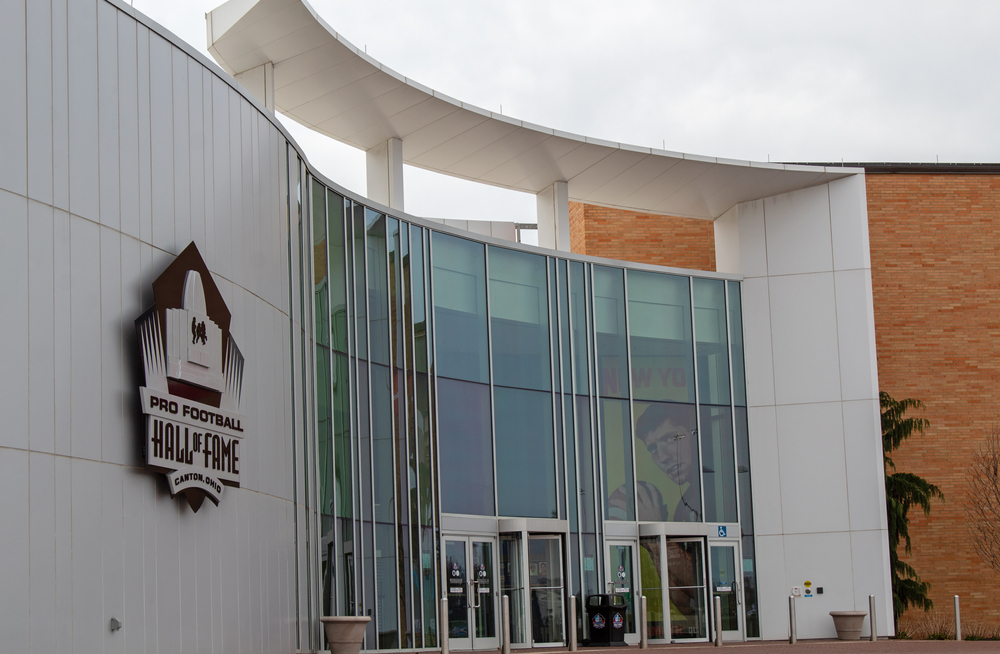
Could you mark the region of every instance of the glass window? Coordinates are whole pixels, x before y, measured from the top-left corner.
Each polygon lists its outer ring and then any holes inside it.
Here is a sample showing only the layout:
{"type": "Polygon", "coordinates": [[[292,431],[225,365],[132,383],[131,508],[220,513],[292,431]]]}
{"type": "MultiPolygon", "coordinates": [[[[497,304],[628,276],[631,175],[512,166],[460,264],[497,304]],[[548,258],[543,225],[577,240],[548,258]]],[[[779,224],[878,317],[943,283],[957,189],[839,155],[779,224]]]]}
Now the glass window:
{"type": "Polygon", "coordinates": [[[577,393],[589,393],[588,325],[587,297],[589,297],[584,264],[579,262],[570,262],[570,301],[573,341],[573,364],[575,372],[576,388],[577,393]]]}
{"type": "Polygon", "coordinates": [[[347,353],[347,313],[346,308],[347,300],[345,282],[344,199],[340,196],[328,190],[327,195],[327,212],[330,283],[330,316],[332,332],[332,343],[334,350],[347,353]]]}
{"type": "Polygon", "coordinates": [[[730,405],[727,325],[725,299],[725,286],[722,280],[701,279],[695,278],[693,282],[694,306],[698,367],[699,402],[703,404],[730,405]]]}
{"type": "Polygon", "coordinates": [[[635,520],[633,479],[632,470],[631,432],[628,402],[625,400],[601,399],[601,408],[603,456],[605,472],[605,486],[607,494],[605,505],[606,519],[628,521],[635,520]]]}
{"type": "Polygon", "coordinates": [[[588,396],[577,395],[576,400],[576,422],[578,429],[578,459],[580,479],[580,502],[581,532],[592,533],[596,531],[594,477],[592,450],[590,403],[588,396]]]}
{"type": "Polygon", "coordinates": [[[698,460],[699,460],[695,406],[687,404],[634,402],[636,421],[635,430],[638,521],[701,522],[701,492],[698,460]]]}
{"type": "Polygon", "coordinates": [[[394,522],[395,517],[393,459],[392,402],[391,374],[389,367],[372,364],[371,369],[373,464],[374,476],[374,502],[375,520],[379,522],[394,522]]]}
{"type": "Polygon", "coordinates": [[[440,484],[442,512],[478,515],[495,515],[489,385],[438,378],[440,484]]]}
{"type": "Polygon", "coordinates": [[[399,638],[399,624],[396,599],[396,566],[394,554],[396,550],[393,524],[380,524],[376,525],[377,547],[376,551],[375,570],[377,576],[375,601],[377,609],[378,623],[378,649],[395,649],[400,647],[399,638]]]}
{"type": "Polygon", "coordinates": [[[751,487],[750,461],[748,437],[747,409],[738,407],[735,411],[735,416],[737,459],[737,467],[740,503],[740,521],[743,535],[754,534],[753,521],[751,487]]]}
{"type": "Polygon", "coordinates": [[[503,516],[557,518],[556,489],[552,426],[552,395],[546,392],[494,387],[496,440],[498,512],[503,516]]]}
{"type": "Polygon", "coordinates": [[[489,382],[486,318],[485,252],[483,244],[432,231],[433,298],[435,307],[437,362],[439,376],[485,383],[489,382]]]}
{"type": "Polygon", "coordinates": [[[640,537],[640,566],[642,589],[643,595],[647,597],[647,638],[657,640],[665,638],[665,625],[663,605],[663,588],[661,576],[660,536],[640,537]]]}
{"type": "Polygon", "coordinates": [[[373,363],[389,365],[389,331],[390,327],[386,248],[386,217],[366,208],[365,214],[367,233],[367,272],[370,345],[370,355],[373,363]]]}
{"type": "Polygon", "coordinates": [[[593,269],[594,283],[594,317],[597,335],[599,390],[601,397],[628,398],[626,350],[626,333],[623,270],[594,265],[593,269]]]}
{"type": "Polygon", "coordinates": [[[572,393],[571,349],[569,323],[568,273],[567,260],[559,259],[558,264],[559,322],[562,354],[561,359],[563,386],[563,392],[572,393]]]}
{"type": "Polygon", "coordinates": [[[548,302],[545,257],[497,247],[489,247],[490,275],[490,309],[494,383],[498,385],[548,391],[551,387],[548,317],[548,302]]]}
{"type": "Polygon", "coordinates": [[[633,397],[637,400],[695,402],[691,324],[689,278],[648,272],[628,271],[629,313],[633,387],[633,397]]]}
{"type": "Polygon", "coordinates": [[[734,405],[739,406],[747,406],[745,381],[744,358],[743,331],[741,309],[741,287],[739,282],[727,281],[729,298],[729,322],[733,373],[732,371],[734,405]]]}
{"type": "Polygon", "coordinates": [[[412,318],[414,338],[414,366],[416,371],[426,373],[427,367],[425,289],[423,237],[423,231],[420,227],[410,226],[411,242],[409,267],[412,289],[412,318]]]}
{"type": "Polygon", "coordinates": [[[352,204],[353,219],[351,224],[354,244],[352,256],[354,267],[353,272],[354,282],[355,314],[356,326],[354,331],[358,357],[367,360],[368,356],[368,345],[367,336],[368,332],[367,317],[367,290],[365,260],[365,208],[358,204],[352,204]]]}
{"type": "Polygon", "coordinates": [[[738,518],[736,507],[736,482],[734,470],[732,424],[731,408],[702,405],[700,409],[701,413],[701,437],[705,501],[705,521],[710,522],[737,522],[738,518]]]}
{"type": "Polygon", "coordinates": [[[500,554],[500,578],[501,590],[503,594],[509,596],[510,626],[511,643],[524,643],[526,632],[524,609],[523,577],[521,532],[500,534],[499,550],[500,554]]]}

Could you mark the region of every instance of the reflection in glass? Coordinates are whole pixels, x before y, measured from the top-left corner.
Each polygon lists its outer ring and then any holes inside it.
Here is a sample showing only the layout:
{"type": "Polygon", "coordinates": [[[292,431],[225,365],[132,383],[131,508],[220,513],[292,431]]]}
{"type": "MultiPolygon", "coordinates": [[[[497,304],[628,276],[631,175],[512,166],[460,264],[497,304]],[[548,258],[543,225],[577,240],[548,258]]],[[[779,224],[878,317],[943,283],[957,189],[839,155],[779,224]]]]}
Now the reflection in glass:
{"type": "Polygon", "coordinates": [[[555,467],[552,428],[552,393],[498,387],[494,387],[496,441],[498,509],[502,516],[557,518],[555,467]]]}
{"type": "Polygon", "coordinates": [[[411,242],[409,267],[412,287],[412,320],[414,336],[414,369],[419,372],[427,372],[426,327],[426,310],[425,305],[423,231],[420,227],[410,226],[411,242]]]}
{"type": "Polygon", "coordinates": [[[757,606],[757,599],[753,537],[754,529],[752,506],[750,460],[748,436],[747,409],[743,407],[736,407],[735,414],[737,461],[737,474],[740,502],[740,526],[742,534],[742,546],[744,585],[744,598],[746,609],[746,632],[748,637],[759,637],[759,618],[757,606]]]}
{"type": "Polygon", "coordinates": [[[394,525],[378,523],[376,527],[377,548],[376,553],[376,603],[378,619],[378,641],[380,649],[388,649],[399,648],[399,623],[396,599],[397,576],[396,571],[394,525]]]}
{"type": "Polygon", "coordinates": [[[563,642],[562,569],[561,543],[559,537],[528,537],[529,584],[531,597],[532,625],[532,638],[534,644],[563,642]]]}
{"type": "Polygon", "coordinates": [[[579,262],[570,262],[570,309],[572,333],[573,363],[575,378],[575,393],[585,393],[589,392],[588,322],[587,317],[587,297],[589,296],[584,264],[579,262]]]}
{"type": "Polygon", "coordinates": [[[744,352],[741,309],[741,290],[740,283],[735,281],[727,281],[729,298],[729,320],[732,357],[733,401],[736,406],[747,406],[744,366],[744,352]]]}
{"type": "Polygon", "coordinates": [[[368,302],[370,342],[370,354],[372,362],[385,365],[389,365],[389,331],[390,327],[386,248],[386,220],[385,216],[365,208],[365,217],[367,232],[367,266],[368,302]]]}
{"type": "Polygon", "coordinates": [[[628,271],[629,317],[633,390],[634,399],[660,401],[695,402],[689,278],[641,271],[628,271]]]}
{"type": "Polygon", "coordinates": [[[548,298],[546,284],[545,257],[498,247],[490,247],[490,309],[494,383],[498,385],[549,391],[551,387],[548,322],[548,298]]]}
{"type": "Polygon", "coordinates": [[[705,584],[702,541],[667,541],[667,560],[668,590],[671,631],[670,638],[675,639],[686,639],[707,638],[705,584]]]}
{"type": "Polygon", "coordinates": [[[523,573],[521,553],[521,532],[516,532],[500,534],[500,571],[501,595],[509,595],[510,627],[511,643],[524,643],[526,635],[523,589],[523,573]]]}
{"type": "Polygon", "coordinates": [[[438,378],[440,485],[442,512],[481,515],[495,515],[493,487],[493,473],[489,385],[438,378]]]}
{"type": "Polygon", "coordinates": [[[494,592],[492,543],[473,541],[472,546],[473,569],[471,573],[470,595],[469,600],[474,610],[475,634],[476,638],[492,638],[496,636],[496,621],[494,592]]]}
{"type": "Polygon", "coordinates": [[[701,408],[701,437],[705,503],[705,521],[710,522],[737,522],[736,483],[734,468],[731,411],[728,407],[703,406],[701,408]]]}
{"type": "Polygon", "coordinates": [[[698,370],[699,402],[703,404],[730,405],[730,394],[725,296],[725,283],[721,280],[696,278],[692,280],[694,300],[695,330],[697,348],[698,370]]]}
{"type": "Polygon", "coordinates": [[[608,494],[605,505],[606,519],[620,521],[635,520],[632,465],[631,430],[628,402],[624,400],[601,399],[601,440],[603,447],[603,457],[605,485],[608,494]]]}
{"type": "Polygon", "coordinates": [[[344,286],[345,272],[344,203],[344,199],[331,191],[327,191],[327,208],[329,267],[331,280],[329,309],[332,332],[332,347],[339,352],[347,352],[347,335],[346,290],[344,286]]]}
{"type": "Polygon", "coordinates": [[[436,545],[438,541],[432,528],[421,528],[422,534],[422,552],[421,556],[422,566],[424,625],[424,647],[433,647],[437,646],[437,608],[439,595],[437,591],[437,585],[438,551],[436,545]]]}
{"type": "Polygon", "coordinates": [[[576,412],[579,456],[578,461],[580,476],[580,503],[581,533],[592,533],[596,531],[594,477],[592,450],[590,403],[587,396],[577,395],[576,400],[576,412]]]}
{"type": "Polygon", "coordinates": [[[753,536],[743,536],[742,542],[744,594],[746,630],[746,637],[751,638],[760,638],[758,598],[755,569],[755,554],[753,536]]]}
{"type": "Polygon", "coordinates": [[[371,364],[373,471],[374,469],[374,510],[375,520],[379,522],[394,523],[395,517],[393,458],[392,408],[392,393],[389,367],[371,364]]]}
{"type": "Polygon", "coordinates": [[[635,429],[638,521],[701,522],[701,492],[699,475],[697,425],[694,405],[683,404],[634,402],[634,410],[637,417],[635,429]]]}
{"type": "Polygon", "coordinates": [[[665,629],[663,599],[663,591],[661,577],[660,536],[640,537],[640,570],[642,585],[642,593],[647,599],[647,635],[650,640],[665,639],[665,629]]]}
{"type": "Polygon", "coordinates": [[[628,398],[628,390],[626,351],[626,330],[624,302],[624,270],[595,265],[593,269],[594,285],[594,318],[597,334],[598,375],[600,395],[604,397],[628,398]]]}
{"type": "Polygon", "coordinates": [[[737,588],[735,584],[739,581],[738,572],[735,566],[736,558],[733,546],[711,546],[710,551],[712,576],[711,591],[712,597],[720,597],[721,603],[722,631],[735,631],[739,629],[738,616],[737,588]]]}
{"type": "Polygon", "coordinates": [[[445,540],[445,563],[447,583],[448,613],[448,636],[452,639],[465,639],[471,637],[468,620],[467,577],[467,567],[465,541],[459,541],[445,540]]]}
{"type": "Polygon", "coordinates": [[[433,294],[435,310],[438,376],[484,383],[489,382],[486,312],[485,255],[484,245],[438,232],[432,232],[433,294]]]}

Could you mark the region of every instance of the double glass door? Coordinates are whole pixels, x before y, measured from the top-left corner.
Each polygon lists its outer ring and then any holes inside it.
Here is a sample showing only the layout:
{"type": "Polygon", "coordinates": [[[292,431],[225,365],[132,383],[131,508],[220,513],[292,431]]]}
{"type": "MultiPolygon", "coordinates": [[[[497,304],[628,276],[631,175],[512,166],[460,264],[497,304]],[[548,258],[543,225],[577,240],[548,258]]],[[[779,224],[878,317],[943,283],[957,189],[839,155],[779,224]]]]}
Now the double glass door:
{"type": "Polygon", "coordinates": [[[495,539],[487,537],[460,537],[446,536],[444,540],[443,557],[443,583],[448,601],[447,627],[450,647],[457,650],[494,649],[499,648],[497,604],[499,594],[495,583],[496,575],[495,539]]]}
{"type": "Polygon", "coordinates": [[[741,584],[742,571],[736,564],[741,561],[736,543],[720,543],[710,542],[711,596],[721,598],[722,635],[724,640],[743,641],[743,614],[741,584]]]}
{"type": "Polygon", "coordinates": [[[607,592],[623,595],[626,603],[624,614],[625,640],[627,644],[636,644],[639,640],[637,628],[637,602],[635,601],[641,594],[635,586],[635,573],[636,545],[634,541],[608,541],[607,545],[606,568],[607,592]]]}
{"type": "Polygon", "coordinates": [[[704,641],[709,638],[704,549],[704,541],[700,538],[675,538],[660,536],[640,537],[640,563],[642,591],[647,597],[647,627],[650,640],[657,641],[677,642],[704,641]]]}

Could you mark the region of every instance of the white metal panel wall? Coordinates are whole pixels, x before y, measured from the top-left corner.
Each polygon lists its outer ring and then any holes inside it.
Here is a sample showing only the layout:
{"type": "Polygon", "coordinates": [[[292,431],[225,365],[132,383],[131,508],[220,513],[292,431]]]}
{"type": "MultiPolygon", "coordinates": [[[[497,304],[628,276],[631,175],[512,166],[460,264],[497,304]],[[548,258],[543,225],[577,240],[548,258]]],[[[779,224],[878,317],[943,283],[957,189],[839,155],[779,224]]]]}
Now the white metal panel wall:
{"type": "Polygon", "coordinates": [[[806,580],[824,588],[824,594],[798,600],[798,637],[806,638],[835,636],[830,610],[867,610],[867,595],[877,595],[880,636],[892,633],[891,604],[878,401],[877,366],[864,176],[857,175],[835,182],[738,206],[736,220],[716,226],[722,240],[730,244],[728,260],[720,262],[720,270],[734,265],[745,275],[743,299],[752,468],[755,480],[778,480],[777,484],[756,483],[753,488],[763,638],[787,638],[787,598],[792,586],[802,586],[806,580]]]}
{"type": "Polygon", "coordinates": [[[288,277],[288,231],[282,173],[285,137],[254,105],[157,26],[137,21],[129,7],[102,0],[13,1],[0,4],[0,83],[5,92],[0,112],[0,270],[4,281],[0,295],[0,416],[0,552],[0,627],[5,647],[18,652],[143,651],[286,652],[296,649],[295,523],[292,424],[303,417],[292,412],[290,385],[302,372],[291,370],[289,288],[300,281],[288,277]],[[232,333],[246,357],[244,396],[250,430],[242,454],[242,489],[227,489],[219,508],[206,502],[197,514],[168,494],[164,477],[143,470],[138,391],[141,379],[133,320],[152,305],[152,281],[192,239],[197,243],[233,314],[232,333]],[[120,633],[108,630],[111,616],[125,623],[120,633]]]}

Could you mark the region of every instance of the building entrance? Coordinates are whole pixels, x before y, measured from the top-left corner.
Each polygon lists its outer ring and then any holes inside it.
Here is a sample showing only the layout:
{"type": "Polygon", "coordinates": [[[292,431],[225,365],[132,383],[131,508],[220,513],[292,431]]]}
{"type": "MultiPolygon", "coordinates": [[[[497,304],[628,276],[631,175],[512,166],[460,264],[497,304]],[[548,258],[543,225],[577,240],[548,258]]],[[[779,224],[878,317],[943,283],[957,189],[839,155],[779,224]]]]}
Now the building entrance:
{"type": "Polygon", "coordinates": [[[448,601],[447,627],[450,647],[457,650],[476,650],[495,649],[499,648],[497,599],[499,594],[496,584],[496,538],[477,536],[471,537],[445,536],[443,552],[443,584],[448,601]]]}
{"type": "Polygon", "coordinates": [[[636,626],[637,622],[636,603],[634,599],[641,596],[640,589],[636,587],[635,569],[636,551],[636,541],[617,541],[609,540],[607,544],[606,569],[606,576],[607,592],[620,594],[625,597],[626,605],[624,614],[625,638],[627,644],[638,644],[639,638],[636,626]]]}
{"type": "Polygon", "coordinates": [[[737,543],[722,543],[710,542],[711,592],[712,597],[720,597],[721,601],[722,633],[723,639],[729,641],[744,641],[743,612],[741,586],[741,571],[736,565],[740,560],[737,543]]]}

